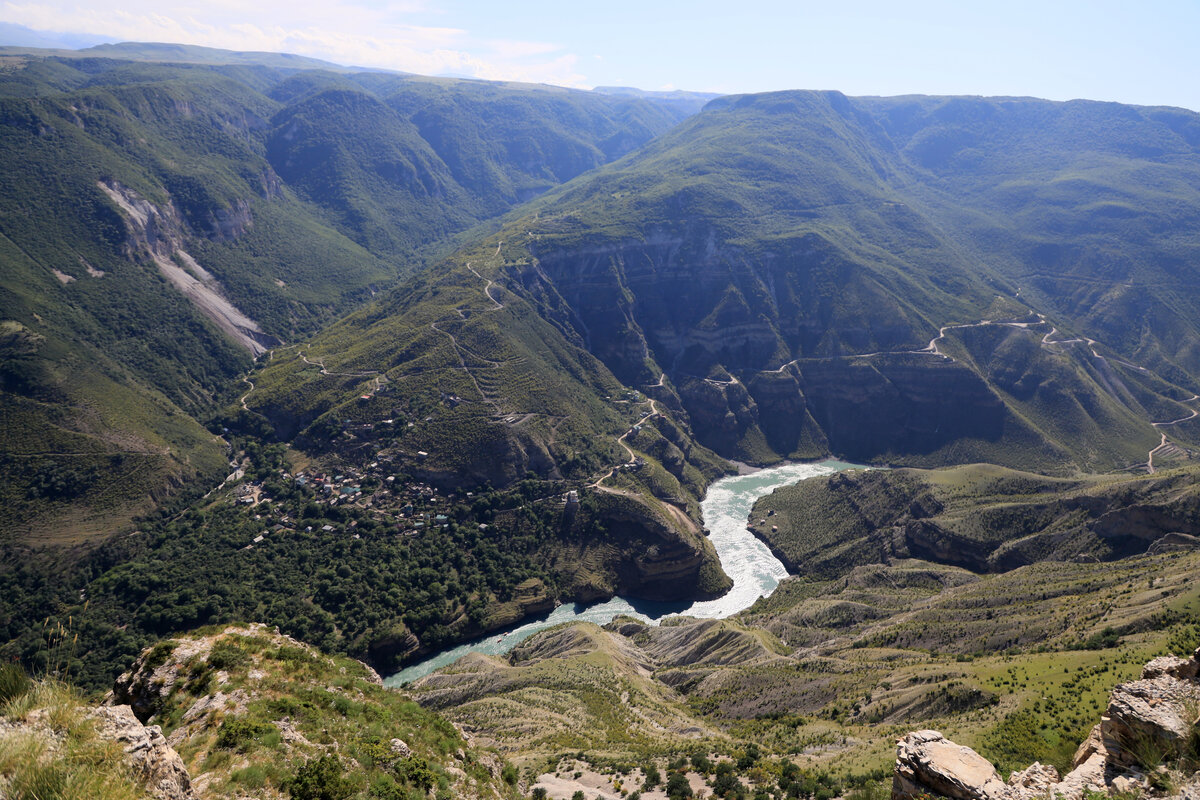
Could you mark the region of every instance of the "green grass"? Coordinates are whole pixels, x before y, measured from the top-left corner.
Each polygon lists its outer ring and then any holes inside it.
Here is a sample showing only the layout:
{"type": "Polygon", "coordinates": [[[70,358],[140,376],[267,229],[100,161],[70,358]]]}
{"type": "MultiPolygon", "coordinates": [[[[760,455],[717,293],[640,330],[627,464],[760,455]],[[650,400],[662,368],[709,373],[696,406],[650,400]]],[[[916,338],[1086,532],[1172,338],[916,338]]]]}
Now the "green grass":
{"type": "Polygon", "coordinates": [[[353,792],[384,783],[409,792],[448,786],[458,781],[448,769],[462,770],[474,780],[495,787],[501,797],[514,796],[508,786],[482,768],[482,754],[469,746],[445,719],[420,707],[400,692],[384,689],[373,681],[361,663],[347,658],[329,657],[307,647],[295,645],[260,626],[217,626],[178,638],[173,644],[199,651],[187,662],[169,654],[164,664],[182,677],[220,670],[222,682],[197,695],[188,690],[188,681],[176,679],[153,720],[178,742],[176,746],[194,778],[207,773],[216,796],[238,796],[248,790],[263,792],[291,791],[294,797],[327,784],[328,758],[334,758],[335,772],[353,792]],[[218,689],[226,695],[242,699],[241,703],[207,704],[203,711],[187,712],[218,689]],[[403,759],[392,750],[391,739],[401,739],[411,750],[403,759]],[[350,771],[339,758],[355,765],[350,771]],[[328,755],[336,746],[337,756],[328,755]]]}
{"type": "Polygon", "coordinates": [[[7,696],[0,703],[0,717],[8,726],[0,740],[0,775],[6,781],[5,794],[15,800],[82,800],[86,798],[103,797],[115,800],[139,800],[152,796],[148,787],[135,780],[123,762],[123,751],[119,742],[99,738],[77,691],[53,680],[38,680],[7,696]]]}

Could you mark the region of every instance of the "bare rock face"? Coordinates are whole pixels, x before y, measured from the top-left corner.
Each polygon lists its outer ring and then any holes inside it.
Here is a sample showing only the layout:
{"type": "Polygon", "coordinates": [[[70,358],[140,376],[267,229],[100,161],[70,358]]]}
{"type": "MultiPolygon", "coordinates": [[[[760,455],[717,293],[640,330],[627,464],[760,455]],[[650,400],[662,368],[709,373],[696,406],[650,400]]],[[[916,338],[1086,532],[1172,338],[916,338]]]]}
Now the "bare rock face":
{"type": "Polygon", "coordinates": [[[158,725],[144,726],[138,719],[129,705],[100,706],[89,715],[95,720],[98,736],[119,742],[123,747],[126,761],[133,772],[147,787],[155,797],[161,800],[190,800],[194,797],[189,775],[181,757],[168,743],[158,725]]]}
{"type": "Polygon", "coordinates": [[[899,742],[893,786],[893,799],[900,800],[930,794],[961,800],[1000,800],[1007,796],[1007,788],[990,762],[969,748],[955,744],[936,731],[927,730],[911,733],[899,742]]]}
{"type": "Polygon", "coordinates": [[[158,649],[145,652],[135,661],[130,670],[122,674],[115,680],[112,694],[106,702],[110,705],[128,706],[140,721],[145,722],[160,710],[164,698],[168,696],[175,685],[180,679],[180,666],[186,656],[177,658],[173,641],[169,640],[158,649]]]}
{"type": "MultiPolygon", "coordinates": [[[[893,787],[893,800],[908,800],[919,795],[936,795],[962,800],[1079,800],[1089,791],[1123,795],[1147,793],[1151,784],[1146,775],[1167,759],[1182,755],[1200,725],[1200,648],[1191,658],[1159,657],[1145,665],[1141,679],[1115,687],[1105,714],[1075,753],[1071,772],[1061,778],[1054,768],[1035,763],[1027,769],[1013,773],[1005,785],[987,760],[968,748],[954,744],[935,731],[915,731],[899,742],[893,787]]],[[[1200,772],[1175,792],[1179,800],[1200,800],[1200,772]]]]}
{"type": "Polygon", "coordinates": [[[1013,772],[1010,776],[1008,783],[1009,790],[1008,796],[1025,800],[1038,800],[1050,796],[1051,789],[1060,782],[1060,776],[1057,769],[1052,766],[1045,765],[1035,762],[1025,770],[1013,772]]]}
{"type": "Polygon", "coordinates": [[[1149,663],[1144,673],[1156,676],[1116,686],[1112,694],[1106,713],[1101,722],[1101,734],[1110,764],[1123,769],[1144,766],[1147,758],[1177,756],[1189,740],[1196,722],[1196,709],[1200,704],[1200,683],[1195,678],[1198,665],[1196,661],[1160,658],[1149,663]],[[1183,680],[1175,675],[1190,673],[1191,677],[1183,680]]]}
{"type": "Polygon", "coordinates": [[[1195,659],[1188,659],[1171,656],[1164,656],[1153,659],[1145,665],[1141,676],[1143,680],[1151,680],[1163,676],[1168,676],[1183,680],[1188,680],[1196,678],[1200,663],[1195,659]]]}

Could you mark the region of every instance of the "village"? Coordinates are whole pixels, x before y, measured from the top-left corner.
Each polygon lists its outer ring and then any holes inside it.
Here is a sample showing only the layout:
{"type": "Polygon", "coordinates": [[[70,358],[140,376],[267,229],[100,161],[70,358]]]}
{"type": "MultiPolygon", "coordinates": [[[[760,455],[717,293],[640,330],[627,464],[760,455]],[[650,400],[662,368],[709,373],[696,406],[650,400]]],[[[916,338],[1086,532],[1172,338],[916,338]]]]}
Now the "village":
{"type": "MultiPolygon", "coordinates": [[[[647,421],[658,413],[653,402],[636,390],[627,390],[622,396],[605,398],[631,412],[634,406],[649,404],[649,412],[636,419],[615,440],[629,458],[585,483],[533,480],[520,492],[490,490],[440,489],[407,473],[405,469],[423,464],[431,456],[423,450],[400,452],[395,445],[411,429],[434,419],[430,416],[409,416],[412,410],[385,404],[394,389],[384,376],[375,376],[370,389],[360,395],[350,412],[330,422],[328,431],[340,454],[331,463],[310,463],[292,472],[281,458],[269,474],[251,472],[249,458],[241,454],[230,463],[236,469],[224,483],[233,487],[231,502],[250,512],[256,533],[243,549],[249,550],[290,532],[335,536],[390,535],[412,537],[457,526],[478,530],[479,535],[496,536],[501,532],[492,529],[495,511],[510,511],[525,505],[549,503],[567,509],[580,506],[581,494],[591,490],[610,491],[601,484],[621,472],[641,472],[648,463],[628,445],[639,437],[647,421]],[[383,412],[376,419],[353,418],[379,400],[385,400],[383,412]],[[359,466],[353,463],[356,455],[374,459],[359,466]]],[[[459,396],[441,392],[438,403],[453,408],[464,402],[459,396]]]]}
{"type": "Polygon", "coordinates": [[[268,538],[298,531],[330,535],[347,535],[358,540],[365,532],[410,537],[453,526],[469,526],[488,536],[495,512],[531,504],[551,503],[561,507],[579,506],[581,493],[563,483],[541,481],[519,497],[491,491],[443,490],[397,471],[391,458],[385,456],[364,466],[341,465],[335,473],[311,467],[294,473],[282,468],[266,479],[246,479],[244,465],[229,477],[234,485],[229,501],[251,513],[258,532],[244,549],[262,545],[268,538]]]}

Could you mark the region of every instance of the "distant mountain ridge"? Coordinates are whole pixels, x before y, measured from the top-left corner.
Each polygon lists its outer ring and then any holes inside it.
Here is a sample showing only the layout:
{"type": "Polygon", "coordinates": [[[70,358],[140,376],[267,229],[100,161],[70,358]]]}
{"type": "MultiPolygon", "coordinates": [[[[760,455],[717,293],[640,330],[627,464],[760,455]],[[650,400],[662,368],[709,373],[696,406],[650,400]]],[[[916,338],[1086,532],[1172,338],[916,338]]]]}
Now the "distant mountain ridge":
{"type": "Polygon", "coordinates": [[[75,44],[87,39],[67,35],[47,34],[43,37],[38,32],[10,25],[0,29],[0,41],[16,42],[0,46],[0,55],[24,55],[73,59],[109,58],[134,61],[212,65],[239,65],[299,69],[316,69],[341,72],[353,72],[362,70],[314,58],[286,53],[229,50],[177,43],[92,41],[84,45],[75,44]]]}
{"type": "Polygon", "coordinates": [[[644,90],[632,87],[608,86],[596,86],[593,91],[602,94],[617,96],[637,97],[647,99],[682,110],[686,110],[689,114],[698,112],[705,104],[721,95],[717,93],[680,90],[668,90],[654,91],[644,90]]]}

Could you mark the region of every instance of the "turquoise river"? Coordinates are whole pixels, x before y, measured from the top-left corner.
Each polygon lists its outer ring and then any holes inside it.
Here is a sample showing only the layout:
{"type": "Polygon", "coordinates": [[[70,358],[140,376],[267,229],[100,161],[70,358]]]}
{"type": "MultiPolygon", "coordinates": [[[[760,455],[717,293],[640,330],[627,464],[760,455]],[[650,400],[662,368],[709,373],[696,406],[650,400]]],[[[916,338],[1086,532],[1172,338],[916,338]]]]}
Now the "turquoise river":
{"type": "Polygon", "coordinates": [[[424,676],[470,652],[501,654],[538,631],[567,622],[584,621],[604,624],[621,614],[653,622],[673,614],[705,618],[724,618],[746,609],[761,597],[768,596],[788,573],[765,545],[749,532],[747,524],[753,504],[761,497],[778,488],[859,465],[830,460],[819,463],[791,464],[761,469],[751,473],[723,478],[710,486],[701,505],[704,524],[725,571],[733,581],[732,589],[717,599],[705,601],[653,602],[619,597],[593,605],[567,604],[558,607],[547,615],[442,652],[408,667],[385,680],[386,686],[398,686],[424,676]]]}

